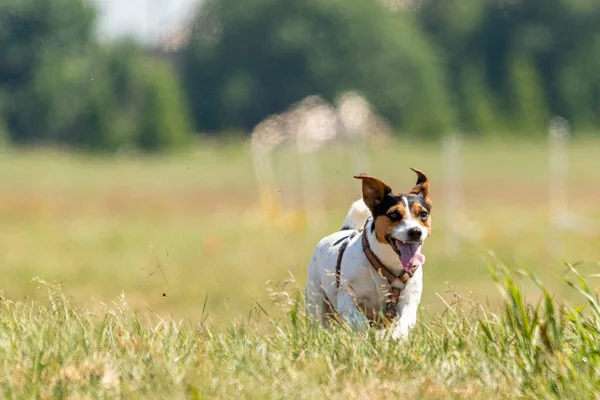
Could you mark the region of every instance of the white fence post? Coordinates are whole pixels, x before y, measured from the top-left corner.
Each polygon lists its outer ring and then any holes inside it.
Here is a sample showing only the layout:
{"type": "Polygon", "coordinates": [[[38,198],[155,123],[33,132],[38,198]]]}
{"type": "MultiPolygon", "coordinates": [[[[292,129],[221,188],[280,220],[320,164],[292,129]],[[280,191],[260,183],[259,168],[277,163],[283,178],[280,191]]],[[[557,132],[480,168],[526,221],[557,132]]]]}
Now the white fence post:
{"type": "Polygon", "coordinates": [[[567,120],[561,117],[555,117],[550,121],[549,132],[549,155],[548,176],[549,210],[550,227],[548,241],[548,248],[550,253],[557,254],[562,251],[562,238],[563,230],[567,227],[563,224],[568,217],[568,208],[566,194],[567,189],[568,155],[568,150],[567,146],[570,136],[570,128],[567,120]]]}
{"type": "Polygon", "coordinates": [[[446,230],[445,251],[448,256],[454,255],[458,252],[458,248],[460,244],[458,233],[452,225],[452,223],[456,223],[457,218],[460,214],[459,176],[460,154],[461,141],[457,133],[452,133],[445,136],[443,142],[443,187],[444,209],[444,219],[446,230]]]}
{"type": "Polygon", "coordinates": [[[321,177],[321,171],[318,154],[320,149],[329,141],[335,138],[337,131],[337,123],[335,111],[332,106],[321,98],[316,96],[311,96],[302,101],[296,110],[296,117],[294,121],[296,142],[300,165],[299,171],[300,175],[300,186],[302,193],[303,207],[309,229],[318,230],[323,227],[324,217],[324,190],[321,177]]]}
{"type": "Polygon", "coordinates": [[[364,98],[353,92],[349,92],[344,94],[337,99],[337,117],[340,123],[340,127],[348,142],[350,149],[350,154],[352,165],[352,172],[356,174],[365,173],[369,172],[370,168],[367,152],[366,143],[366,138],[369,133],[368,120],[372,113],[369,103],[364,98]]]}

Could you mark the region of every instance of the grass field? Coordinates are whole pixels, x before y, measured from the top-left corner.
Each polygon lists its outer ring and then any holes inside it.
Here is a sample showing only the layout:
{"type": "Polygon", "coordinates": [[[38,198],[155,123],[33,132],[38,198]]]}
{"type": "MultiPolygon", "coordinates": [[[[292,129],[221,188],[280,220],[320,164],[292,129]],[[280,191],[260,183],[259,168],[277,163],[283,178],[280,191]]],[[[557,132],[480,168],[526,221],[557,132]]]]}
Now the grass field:
{"type": "Polygon", "coordinates": [[[94,312],[73,306],[60,288],[38,280],[48,296],[43,306],[0,299],[0,391],[2,398],[185,398],[194,399],[215,398],[374,399],[407,398],[443,399],[458,398],[545,398],[578,399],[597,398],[600,381],[600,307],[597,294],[573,268],[567,283],[587,304],[587,311],[557,302],[536,277],[529,278],[540,290],[540,302],[528,304],[515,279],[518,275],[501,266],[494,269],[495,281],[506,305],[496,313],[457,293],[443,315],[424,318],[407,341],[399,343],[386,336],[384,331],[357,333],[341,325],[325,330],[308,322],[302,313],[301,294],[288,291],[288,300],[281,306],[286,315],[274,319],[258,308],[243,322],[216,325],[166,320],[156,316],[145,318],[132,311],[125,298],[94,312]]]}
{"type": "MultiPolygon", "coordinates": [[[[488,397],[487,389],[497,396],[543,394],[541,383],[553,377],[569,377],[585,364],[592,368],[581,373],[597,382],[597,355],[587,355],[592,321],[580,333],[578,325],[562,325],[560,348],[518,355],[516,346],[493,350],[485,344],[487,333],[476,320],[485,321],[503,300],[488,272],[488,264],[525,267],[541,277],[558,302],[570,300],[575,307],[585,300],[560,280],[569,273],[563,261],[600,260],[600,235],[563,232],[551,237],[547,201],[547,149],[543,144],[516,142],[504,143],[466,143],[460,164],[464,217],[478,226],[479,239],[462,241],[454,253],[447,253],[445,243],[448,223],[471,230],[460,216],[449,215],[443,207],[441,150],[439,144],[403,143],[369,150],[370,172],[399,190],[408,190],[415,181],[409,166],[420,168],[430,175],[434,205],[433,235],[426,245],[425,288],[418,336],[410,351],[379,338],[363,338],[342,329],[330,334],[299,324],[271,300],[288,298],[280,293],[284,281],[295,278],[285,289],[293,293],[304,284],[306,264],[318,239],[339,227],[349,205],[360,192],[348,154],[341,149],[329,149],[319,157],[326,207],[323,225],[312,229],[302,223],[302,211],[297,209],[291,225],[264,218],[260,211],[250,155],[244,144],[207,144],[193,153],[165,156],[87,156],[40,150],[8,152],[0,156],[1,276],[2,299],[0,349],[4,350],[1,383],[5,396],[83,396],[96,390],[107,396],[141,394],[187,397],[230,397],[241,391],[249,397],[384,397],[374,394],[379,386],[412,397],[488,397]],[[448,312],[439,318],[447,303],[456,302],[458,294],[468,297],[475,314],[463,318],[448,312]],[[34,277],[50,283],[53,299],[48,301],[48,286],[34,277]],[[279,323],[271,325],[261,308],[279,323]],[[499,368],[504,356],[512,359],[505,367],[499,368]],[[525,379],[522,371],[533,374],[533,382],[525,379]],[[555,358],[565,350],[564,365],[555,358]],[[478,347],[465,350],[472,341],[478,347]]],[[[600,223],[600,141],[588,140],[570,144],[569,207],[580,217],[600,223]]],[[[524,348],[541,337],[527,328],[523,339],[504,311],[497,314],[506,321],[494,325],[496,342],[522,340],[524,348]]],[[[292,154],[279,156],[282,197],[299,198],[292,154]]],[[[532,280],[519,283],[524,295],[534,300],[539,293],[532,280]]],[[[575,381],[567,393],[588,393],[586,385],[575,381]]],[[[580,264],[582,274],[598,272],[596,263],[580,264]]],[[[559,395],[561,388],[548,389],[548,395],[559,395]]],[[[568,321],[569,312],[564,311],[561,321],[568,321]]]]}

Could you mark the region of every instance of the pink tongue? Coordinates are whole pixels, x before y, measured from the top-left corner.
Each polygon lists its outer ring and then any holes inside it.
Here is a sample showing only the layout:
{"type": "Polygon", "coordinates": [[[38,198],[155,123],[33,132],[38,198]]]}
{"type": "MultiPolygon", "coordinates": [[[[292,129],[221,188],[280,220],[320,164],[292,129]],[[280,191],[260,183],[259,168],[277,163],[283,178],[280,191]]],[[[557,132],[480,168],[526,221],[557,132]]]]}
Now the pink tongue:
{"type": "Polygon", "coordinates": [[[402,263],[405,270],[410,270],[413,266],[418,265],[422,265],[425,261],[425,256],[421,253],[421,249],[422,245],[417,243],[410,243],[406,244],[402,243],[398,243],[398,249],[400,252],[400,259],[402,263]]]}

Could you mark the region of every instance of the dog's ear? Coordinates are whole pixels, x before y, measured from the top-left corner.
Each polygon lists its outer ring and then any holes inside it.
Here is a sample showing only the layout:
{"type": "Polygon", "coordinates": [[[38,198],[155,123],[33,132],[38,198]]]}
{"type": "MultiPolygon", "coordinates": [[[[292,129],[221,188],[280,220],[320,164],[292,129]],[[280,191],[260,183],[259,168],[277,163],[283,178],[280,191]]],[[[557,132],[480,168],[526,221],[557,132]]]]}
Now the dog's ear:
{"type": "Polygon", "coordinates": [[[424,197],[429,204],[429,181],[426,175],[421,171],[415,168],[411,168],[417,175],[417,181],[410,193],[424,197]]]}
{"type": "Polygon", "coordinates": [[[372,211],[380,204],[386,196],[392,192],[391,188],[381,181],[375,178],[368,176],[365,174],[360,174],[362,175],[354,176],[354,178],[362,180],[362,187],[363,199],[368,208],[372,211]]]}

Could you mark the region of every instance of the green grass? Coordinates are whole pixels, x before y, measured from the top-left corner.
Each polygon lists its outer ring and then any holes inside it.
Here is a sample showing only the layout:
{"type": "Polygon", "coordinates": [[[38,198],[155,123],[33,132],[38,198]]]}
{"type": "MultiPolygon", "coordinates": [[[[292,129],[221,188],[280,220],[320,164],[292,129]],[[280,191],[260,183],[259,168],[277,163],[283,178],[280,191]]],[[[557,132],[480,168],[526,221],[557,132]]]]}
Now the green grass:
{"type": "Polygon", "coordinates": [[[301,296],[297,290],[274,293],[285,314],[273,319],[264,307],[254,307],[249,315],[237,323],[178,322],[165,320],[158,316],[144,317],[131,310],[124,295],[115,303],[95,311],[73,306],[61,288],[37,281],[47,292],[49,298],[41,304],[0,300],[0,392],[3,398],[282,398],[306,399],[325,398],[440,398],[595,398],[600,380],[600,306],[598,295],[571,265],[566,284],[580,294],[587,305],[586,309],[557,302],[537,278],[524,271],[512,271],[501,265],[492,269],[492,275],[503,299],[502,307],[495,313],[455,293],[445,312],[424,319],[405,343],[393,341],[382,331],[355,332],[343,325],[334,325],[328,331],[312,324],[304,317],[301,296]],[[538,302],[528,302],[520,288],[519,278],[523,274],[538,287],[542,295],[538,302]]]}
{"type": "MultiPolygon", "coordinates": [[[[125,291],[132,307],[143,311],[147,305],[166,318],[199,317],[204,299],[208,296],[207,313],[221,319],[234,319],[246,314],[254,299],[264,300],[266,281],[284,281],[292,274],[300,283],[305,279],[307,263],[317,241],[325,235],[339,228],[349,204],[359,196],[359,185],[351,176],[356,173],[347,153],[340,148],[326,149],[317,158],[322,175],[325,207],[322,225],[312,229],[302,222],[297,166],[292,154],[278,155],[279,190],[291,206],[275,219],[268,219],[260,212],[256,183],[247,144],[233,143],[225,145],[206,143],[205,147],[186,154],[155,157],[125,155],[100,157],[39,150],[8,152],[0,156],[0,248],[0,287],[10,299],[39,299],[43,297],[30,282],[33,276],[63,283],[77,304],[107,303],[125,291]]],[[[600,260],[600,238],[567,231],[560,234],[560,244],[550,240],[547,201],[547,150],[544,145],[525,142],[496,143],[474,142],[465,144],[460,170],[465,217],[479,225],[480,239],[462,241],[456,253],[446,253],[447,228],[449,224],[464,226],[460,216],[447,214],[442,188],[443,168],[440,145],[432,143],[400,142],[392,146],[374,147],[369,151],[370,166],[365,171],[383,179],[397,190],[409,190],[415,179],[409,165],[426,170],[432,182],[433,232],[424,249],[426,255],[424,304],[436,309],[443,307],[436,294],[445,292],[447,282],[462,292],[474,292],[480,302],[499,300],[487,278],[485,260],[490,250],[507,262],[526,265],[547,281],[552,290],[565,297],[570,295],[559,283],[564,268],[561,261],[600,260]],[[550,244],[556,254],[547,252],[550,244]]],[[[570,207],[583,218],[599,221],[600,169],[596,167],[600,141],[591,140],[572,143],[569,189],[570,207]]]]}
{"type": "MultiPolygon", "coordinates": [[[[598,381],[598,333],[600,329],[594,277],[586,287],[564,263],[600,259],[600,235],[565,231],[552,238],[547,199],[547,147],[531,142],[466,142],[460,166],[465,218],[477,225],[480,235],[476,240],[463,239],[453,254],[445,248],[449,225],[464,226],[460,216],[448,214],[442,190],[443,166],[439,144],[403,142],[369,149],[369,172],[399,190],[409,190],[415,179],[408,166],[424,169],[432,180],[433,236],[426,242],[425,289],[417,328],[408,343],[398,344],[372,333],[357,334],[341,326],[325,332],[307,324],[295,297],[304,285],[307,263],[318,239],[339,228],[349,204],[360,195],[354,168],[347,152],[339,148],[328,149],[317,157],[324,190],[324,214],[320,227],[307,224],[299,204],[298,169],[293,153],[277,154],[279,190],[289,206],[267,218],[259,206],[257,187],[247,146],[239,143],[209,144],[190,153],[151,157],[126,155],[103,157],[44,150],[12,151],[0,156],[0,268],[1,311],[0,316],[0,388],[3,398],[61,397],[296,398],[436,398],[593,397],[598,381]],[[502,265],[525,266],[547,284],[540,293],[539,281],[505,269],[502,265]],[[500,265],[494,271],[492,280],[487,265],[500,265]],[[575,290],[562,279],[575,281],[575,290]],[[274,298],[282,307],[270,304],[274,298]]],[[[600,222],[600,170],[597,166],[600,140],[574,141],[570,146],[569,207],[586,220],[600,222]]],[[[596,274],[599,265],[588,262],[577,267],[582,274],[596,274]]]]}

